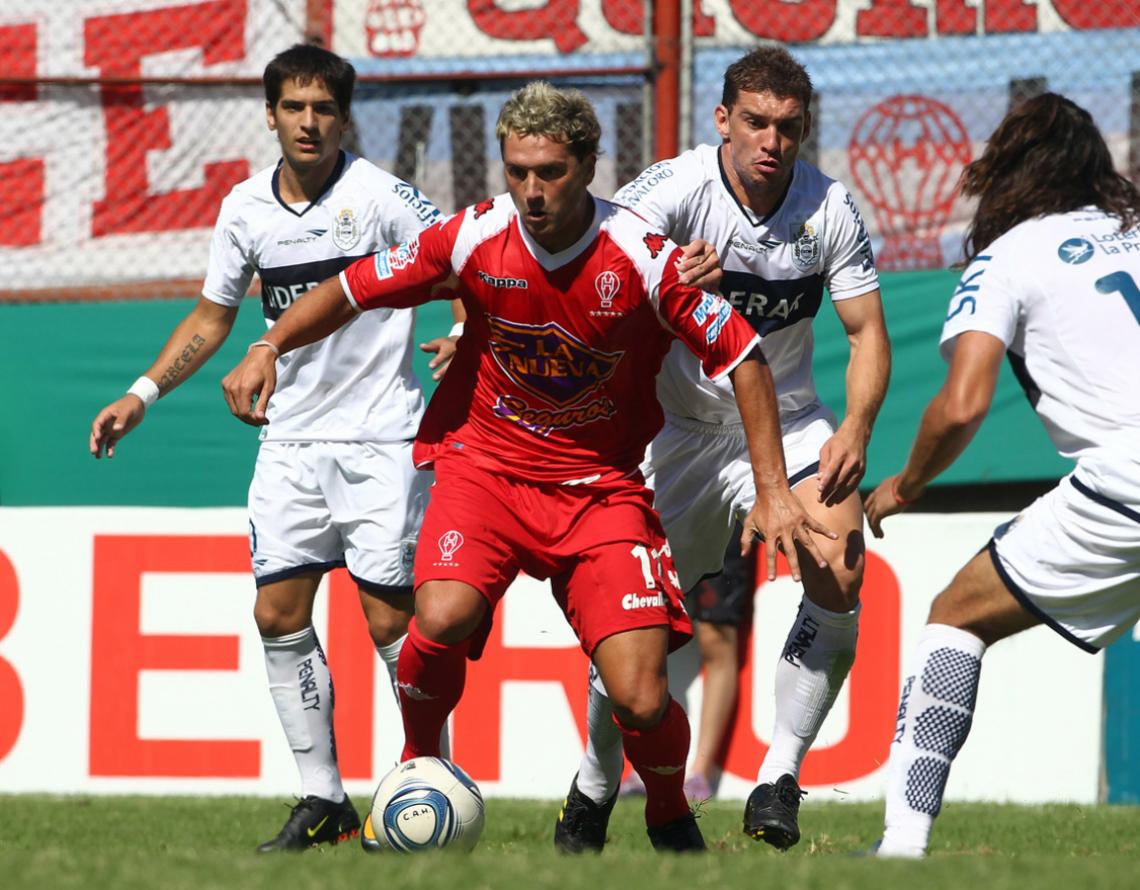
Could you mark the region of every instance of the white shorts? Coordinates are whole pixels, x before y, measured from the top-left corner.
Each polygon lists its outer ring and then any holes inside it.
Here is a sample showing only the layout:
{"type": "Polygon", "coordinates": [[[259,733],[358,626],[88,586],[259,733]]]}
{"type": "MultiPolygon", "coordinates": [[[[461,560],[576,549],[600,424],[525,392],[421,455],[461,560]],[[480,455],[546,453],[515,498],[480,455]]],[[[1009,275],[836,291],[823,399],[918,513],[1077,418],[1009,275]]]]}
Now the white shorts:
{"type": "MultiPolygon", "coordinates": [[[[737,523],[745,517],[755,503],[755,486],[743,426],[707,424],[667,414],[663,429],[650,444],[642,470],[648,485],[655,490],[655,504],[668,538],[683,591],[688,592],[703,578],[716,575],[723,569],[723,555],[737,523]]],[[[789,482],[792,486],[818,473],[820,449],[835,431],[835,417],[827,407],[818,404],[783,422],[783,446],[789,482]]]]}
{"type": "Polygon", "coordinates": [[[345,566],[361,587],[382,593],[391,588],[412,586],[416,542],[434,474],[415,470],[411,458],[412,442],[268,442],[261,443],[249,492],[250,544],[254,576],[258,587],[299,574],[345,566]]]}
{"type": "Polygon", "coordinates": [[[1065,479],[1007,523],[997,528],[988,548],[995,567],[1008,589],[1028,611],[1085,651],[1094,652],[1105,647],[1140,620],[1140,505],[1125,505],[1098,494],[1080,481],[1078,472],[1065,479]]]}

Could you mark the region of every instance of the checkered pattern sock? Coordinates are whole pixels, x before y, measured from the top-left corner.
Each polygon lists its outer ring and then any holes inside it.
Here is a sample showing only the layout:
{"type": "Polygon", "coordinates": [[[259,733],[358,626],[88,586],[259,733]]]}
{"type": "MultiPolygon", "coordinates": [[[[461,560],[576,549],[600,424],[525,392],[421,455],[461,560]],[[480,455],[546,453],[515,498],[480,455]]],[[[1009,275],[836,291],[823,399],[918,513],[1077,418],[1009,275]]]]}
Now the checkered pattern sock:
{"type": "Polygon", "coordinates": [[[849,673],[855,656],[860,606],[848,612],[833,612],[821,607],[804,597],[777,664],[775,679],[775,718],[771,744],[757,776],[758,783],[773,783],[786,773],[798,778],[803,760],[815,739],[849,673]]]}
{"type": "Polygon", "coordinates": [[[613,706],[595,669],[591,663],[588,700],[587,739],[585,751],[580,764],[577,782],[579,790],[596,803],[603,803],[611,798],[618,789],[624,765],[624,755],[621,731],[613,719],[613,706]]]}
{"type": "Polygon", "coordinates": [[[401,760],[405,761],[418,756],[441,756],[441,737],[448,717],[460,699],[465,683],[467,653],[470,647],[470,638],[458,644],[446,644],[432,641],[421,635],[413,617],[399,658],[397,673],[405,739],[401,760]]]}
{"type": "Polygon", "coordinates": [[[301,780],[301,796],[314,795],[328,800],[341,801],[345,795],[337,764],[333,720],[333,684],[325,656],[314,628],[310,626],[295,633],[262,639],[270,691],[280,720],[296,762],[301,780]]]}
{"type": "Polygon", "coordinates": [[[886,797],[886,825],[879,855],[919,857],[925,854],[932,825],[940,811],[951,764],[968,735],[972,721],[985,646],[978,637],[949,625],[929,624],[923,631],[915,653],[914,672],[905,679],[899,706],[896,731],[889,758],[886,797]]]}

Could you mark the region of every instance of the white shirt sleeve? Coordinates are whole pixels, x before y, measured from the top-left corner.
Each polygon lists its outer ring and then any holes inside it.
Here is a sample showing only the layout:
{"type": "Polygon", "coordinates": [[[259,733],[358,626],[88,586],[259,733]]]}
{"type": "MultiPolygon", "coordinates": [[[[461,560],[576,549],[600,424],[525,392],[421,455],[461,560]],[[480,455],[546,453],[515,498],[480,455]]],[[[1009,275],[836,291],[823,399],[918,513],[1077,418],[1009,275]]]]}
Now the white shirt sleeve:
{"type": "Polygon", "coordinates": [[[614,195],[612,202],[630,209],[652,226],[666,234],[671,233],[678,216],[686,188],[678,186],[679,159],[675,158],[653,164],[632,181],[624,186],[614,195]]]}
{"type": "Polygon", "coordinates": [[[235,202],[231,194],[222,204],[212,237],[207,270],[202,292],[207,299],[225,306],[238,306],[246,294],[256,270],[251,248],[241,217],[235,210],[235,202]]]}
{"type": "Polygon", "coordinates": [[[414,187],[398,179],[393,179],[392,193],[383,203],[384,211],[384,243],[389,247],[412,240],[425,229],[444,217],[433,202],[414,187]]]}
{"type": "Polygon", "coordinates": [[[950,361],[958,335],[970,331],[986,332],[996,337],[1009,348],[1015,338],[1021,313],[1019,296],[1020,290],[1008,262],[1003,262],[999,253],[991,251],[976,257],[965,270],[951,299],[940,342],[940,350],[945,360],[950,361]]]}
{"type": "Polygon", "coordinates": [[[880,288],[870,240],[862,217],[850,193],[840,183],[832,183],[828,193],[825,212],[826,285],[832,300],[842,300],[864,295],[880,288]]]}

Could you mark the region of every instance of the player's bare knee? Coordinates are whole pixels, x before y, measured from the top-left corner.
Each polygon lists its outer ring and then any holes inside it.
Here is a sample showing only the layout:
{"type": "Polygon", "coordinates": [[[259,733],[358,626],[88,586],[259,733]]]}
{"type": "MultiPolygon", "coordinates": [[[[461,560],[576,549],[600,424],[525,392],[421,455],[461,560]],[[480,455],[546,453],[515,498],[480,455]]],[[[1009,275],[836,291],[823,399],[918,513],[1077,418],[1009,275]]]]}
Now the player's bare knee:
{"type": "Polygon", "coordinates": [[[647,729],[653,727],[662,719],[669,702],[668,684],[666,678],[653,678],[633,686],[620,689],[619,697],[611,696],[616,716],[622,725],[632,729],[647,729]]]}
{"type": "Polygon", "coordinates": [[[406,634],[411,615],[405,613],[392,611],[392,613],[382,616],[369,616],[369,631],[374,644],[381,647],[393,644],[406,634]]]}
{"type": "Polygon", "coordinates": [[[817,605],[832,612],[849,612],[858,605],[865,565],[865,548],[862,532],[852,532],[844,539],[827,543],[831,546],[821,548],[822,554],[828,562],[827,569],[821,569],[801,556],[801,567],[806,596],[817,605]]]}
{"type": "Polygon", "coordinates": [[[253,612],[256,625],[261,636],[265,638],[275,638],[298,632],[310,624],[311,620],[306,610],[292,607],[259,595],[256,599],[253,612]]]}
{"type": "Polygon", "coordinates": [[[483,600],[472,601],[462,598],[456,599],[445,596],[417,596],[415,614],[417,629],[422,636],[429,640],[447,645],[457,644],[468,638],[477,629],[486,609],[486,604],[483,600]]]}

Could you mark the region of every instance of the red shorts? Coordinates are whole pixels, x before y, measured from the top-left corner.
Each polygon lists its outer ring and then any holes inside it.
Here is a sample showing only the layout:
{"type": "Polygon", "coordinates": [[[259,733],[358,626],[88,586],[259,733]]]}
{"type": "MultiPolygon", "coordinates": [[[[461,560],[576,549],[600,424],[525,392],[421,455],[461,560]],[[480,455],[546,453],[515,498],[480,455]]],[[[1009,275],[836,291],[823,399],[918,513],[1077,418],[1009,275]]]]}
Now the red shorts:
{"type": "Polygon", "coordinates": [[[459,580],[481,591],[492,611],[520,571],[538,579],[551,579],[554,595],[588,656],[609,635],[639,628],[663,626],[670,630],[669,649],[673,650],[692,637],[692,624],[684,609],[671,554],[657,514],[652,509],[652,494],[640,481],[628,480],[602,489],[526,482],[502,478],[458,457],[435,462],[436,479],[421,530],[415,564],[416,585],[435,580],[459,580]]]}

